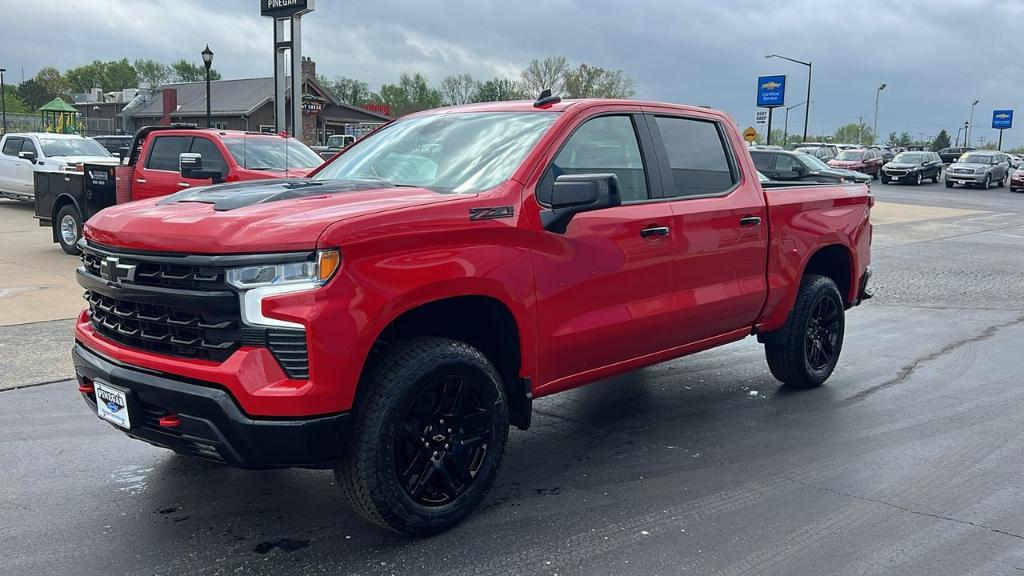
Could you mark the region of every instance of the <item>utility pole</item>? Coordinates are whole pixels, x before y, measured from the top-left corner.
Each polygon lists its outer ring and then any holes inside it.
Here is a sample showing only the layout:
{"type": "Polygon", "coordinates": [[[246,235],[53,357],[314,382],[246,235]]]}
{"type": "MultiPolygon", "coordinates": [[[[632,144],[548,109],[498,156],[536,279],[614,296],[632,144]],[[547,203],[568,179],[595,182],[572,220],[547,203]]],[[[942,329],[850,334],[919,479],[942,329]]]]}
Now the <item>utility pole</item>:
{"type": "Polygon", "coordinates": [[[859,146],[864,144],[862,132],[863,125],[863,121],[862,117],[858,117],[858,142],[859,146]]]}
{"type": "Polygon", "coordinates": [[[5,88],[3,74],[7,70],[4,68],[0,68],[0,107],[2,107],[2,133],[7,133],[6,102],[5,97],[5,88]]]}
{"type": "Polygon", "coordinates": [[[886,88],[886,83],[882,82],[876,91],[875,108],[873,128],[873,132],[877,138],[877,128],[878,114],[879,100],[880,92],[886,88]]]}

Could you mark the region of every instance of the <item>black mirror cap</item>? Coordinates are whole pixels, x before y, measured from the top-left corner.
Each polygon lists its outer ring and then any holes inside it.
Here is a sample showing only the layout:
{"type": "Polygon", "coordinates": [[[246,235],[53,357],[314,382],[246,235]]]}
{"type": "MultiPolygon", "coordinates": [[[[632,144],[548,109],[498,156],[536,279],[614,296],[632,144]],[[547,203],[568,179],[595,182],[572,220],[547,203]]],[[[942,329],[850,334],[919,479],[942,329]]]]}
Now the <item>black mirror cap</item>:
{"type": "Polygon", "coordinates": [[[557,177],[552,186],[551,199],[551,208],[541,211],[540,215],[542,224],[547,231],[564,234],[570,221],[575,214],[603,209],[621,205],[621,197],[616,174],[606,174],[590,174],[564,175],[557,177]]]}

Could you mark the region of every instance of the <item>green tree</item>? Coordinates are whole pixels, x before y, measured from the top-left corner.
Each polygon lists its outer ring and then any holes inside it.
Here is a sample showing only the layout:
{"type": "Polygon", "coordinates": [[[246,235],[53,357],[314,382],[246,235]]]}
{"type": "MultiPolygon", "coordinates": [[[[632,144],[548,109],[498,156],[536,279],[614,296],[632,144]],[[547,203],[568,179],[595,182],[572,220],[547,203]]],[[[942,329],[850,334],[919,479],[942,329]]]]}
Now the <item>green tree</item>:
{"type": "MultiPolygon", "coordinates": [[[[205,80],[206,76],[206,70],[204,65],[200,64],[194,64],[184,59],[174,62],[170,65],[171,73],[177,82],[197,82],[205,80]]],[[[220,80],[222,75],[214,69],[211,69],[210,74],[211,80],[220,80]]]]}
{"type": "Polygon", "coordinates": [[[577,68],[569,70],[565,75],[564,82],[564,95],[570,98],[614,98],[621,99],[628,98],[633,95],[635,83],[620,70],[610,70],[582,63],[577,68]]]}
{"type": "Polygon", "coordinates": [[[139,59],[134,62],[134,67],[138,81],[147,83],[154,89],[166,83],[172,77],[172,72],[169,66],[160,62],[149,59],[139,59]]]}
{"type": "Polygon", "coordinates": [[[909,146],[913,144],[913,139],[908,132],[902,132],[899,137],[897,145],[901,147],[905,147],[909,146]]]}
{"type": "Polygon", "coordinates": [[[944,129],[942,129],[931,143],[931,151],[937,151],[951,146],[951,140],[948,132],[944,129]]]}
{"type": "Polygon", "coordinates": [[[66,80],[56,68],[49,66],[40,69],[34,78],[35,82],[40,86],[44,99],[40,105],[56,97],[60,97],[66,100],[70,100],[70,95],[71,91],[69,85],[66,80]]]}
{"type": "Polygon", "coordinates": [[[102,87],[105,92],[117,91],[137,87],[139,83],[139,76],[133,65],[125,57],[120,60],[107,62],[104,67],[102,79],[102,87]]]}
{"type": "Polygon", "coordinates": [[[472,98],[472,102],[491,102],[526,99],[530,97],[519,83],[510,79],[497,77],[479,84],[472,98]]]}
{"type": "Polygon", "coordinates": [[[69,69],[64,73],[64,77],[71,92],[85,93],[94,88],[104,89],[103,84],[105,75],[105,71],[107,64],[99,60],[95,60],[91,63],[69,69]]]}
{"type": "Polygon", "coordinates": [[[570,71],[568,60],[564,57],[558,57],[547,57],[542,60],[534,59],[529,62],[527,66],[521,73],[522,87],[530,96],[535,97],[543,90],[550,89],[555,96],[563,93],[566,74],[570,71]]]}
{"type": "Polygon", "coordinates": [[[890,132],[886,141],[886,145],[891,147],[900,145],[899,143],[900,139],[896,132],[890,132]]]}
{"type": "Polygon", "coordinates": [[[461,105],[471,102],[478,88],[478,83],[470,74],[461,74],[447,76],[441,83],[440,90],[445,103],[449,105],[461,105]]]}
{"type": "Polygon", "coordinates": [[[9,113],[26,113],[30,111],[29,107],[18,95],[17,87],[8,86],[5,90],[3,99],[6,112],[9,113]]]}
{"type": "Polygon", "coordinates": [[[864,145],[874,144],[875,136],[870,126],[863,123],[857,124],[852,123],[837,129],[833,137],[835,142],[844,143],[854,143],[864,145]]]}
{"type": "Polygon", "coordinates": [[[441,106],[444,100],[440,91],[429,86],[424,76],[419,73],[412,74],[402,73],[397,84],[386,84],[381,87],[379,95],[380,102],[389,106],[394,116],[399,116],[418,111],[441,106]]]}
{"type": "Polygon", "coordinates": [[[47,91],[46,87],[33,78],[31,78],[12,89],[16,92],[18,98],[26,104],[30,110],[35,110],[53,98],[47,91]]]}
{"type": "Polygon", "coordinates": [[[345,103],[356,106],[362,106],[369,102],[372,96],[367,83],[362,81],[342,76],[337,77],[332,81],[320,75],[317,80],[338,100],[345,103]]]}

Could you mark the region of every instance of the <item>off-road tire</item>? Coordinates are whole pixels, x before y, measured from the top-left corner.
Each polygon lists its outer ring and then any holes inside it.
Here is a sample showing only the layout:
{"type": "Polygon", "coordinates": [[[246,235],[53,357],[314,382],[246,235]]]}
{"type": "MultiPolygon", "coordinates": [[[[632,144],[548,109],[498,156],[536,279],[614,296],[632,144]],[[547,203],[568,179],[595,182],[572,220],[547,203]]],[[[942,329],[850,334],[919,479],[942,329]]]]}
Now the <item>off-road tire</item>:
{"type": "Polygon", "coordinates": [[[77,240],[81,238],[82,230],[82,218],[77,208],[72,204],[66,204],[59,210],[55,221],[50,224],[55,227],[58,242],[63,251],[70,255],[79,255],[80,251],[77,245],[77,240]],[[75,240],[69,243],[65,240],[63,226],[65,219],[72,219],[75,231],[75,240]]]}
{"type": "Polygon", "coordinates": [[[493,365],[479,350],[465,343],[441,338],[418,337],[400,341],[373,359],[361,384],[353,412],[354,419],[347,449],[335,468],[335,475],[344,495],[352,508],[366,520],[389,530],[411,536],[425,536],[447,530],[465,519],[479,505],[494,482],[501,463],[508,435],[508,409],[501,378],[493,365]],[[427,506],[415,501],[400,483],[396,452],[399,430],[405,416],[418,395],[441,375],[455,374],[470,375],[481,394],[494,404],[491,416],[493,430],[483,463],[464,491],[450,502],[440,506],[427,506]]]}
{"type": "Polygon", "coordinates": [[[766,342],[765,347],[767,361],[772,374],[776,379],[785,384],[797,388],[808,389],[818,387],[827,380],[834,370],[841,352],[845,323],[843,299],[834,281],[828,277],[815,275],[806,275],[803,279],[794,305],[784,326],[766,342]],[[831,299],[838,314],[838,332],[831,357],[826,365],[817,369],[812,366],[807,353],[808,329],[816,303],[824,299],[831,299]]]}

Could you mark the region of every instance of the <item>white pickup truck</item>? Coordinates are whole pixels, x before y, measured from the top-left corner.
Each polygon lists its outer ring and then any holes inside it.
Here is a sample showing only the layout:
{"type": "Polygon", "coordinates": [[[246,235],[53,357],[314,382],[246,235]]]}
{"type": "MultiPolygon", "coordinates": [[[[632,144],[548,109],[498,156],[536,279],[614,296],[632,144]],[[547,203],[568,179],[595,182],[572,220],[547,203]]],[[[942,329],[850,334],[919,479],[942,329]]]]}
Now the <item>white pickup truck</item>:
{"type": "Polygon", "coordinates": [[[34,196],[34,172],[75,172],[81,171],[83,163],[111,165],[117,165],[119,161],[97,142],[91,139],[76,135],[45,133],[7,133],[0,140],[0,197],[31,201],[34,196]]]}

